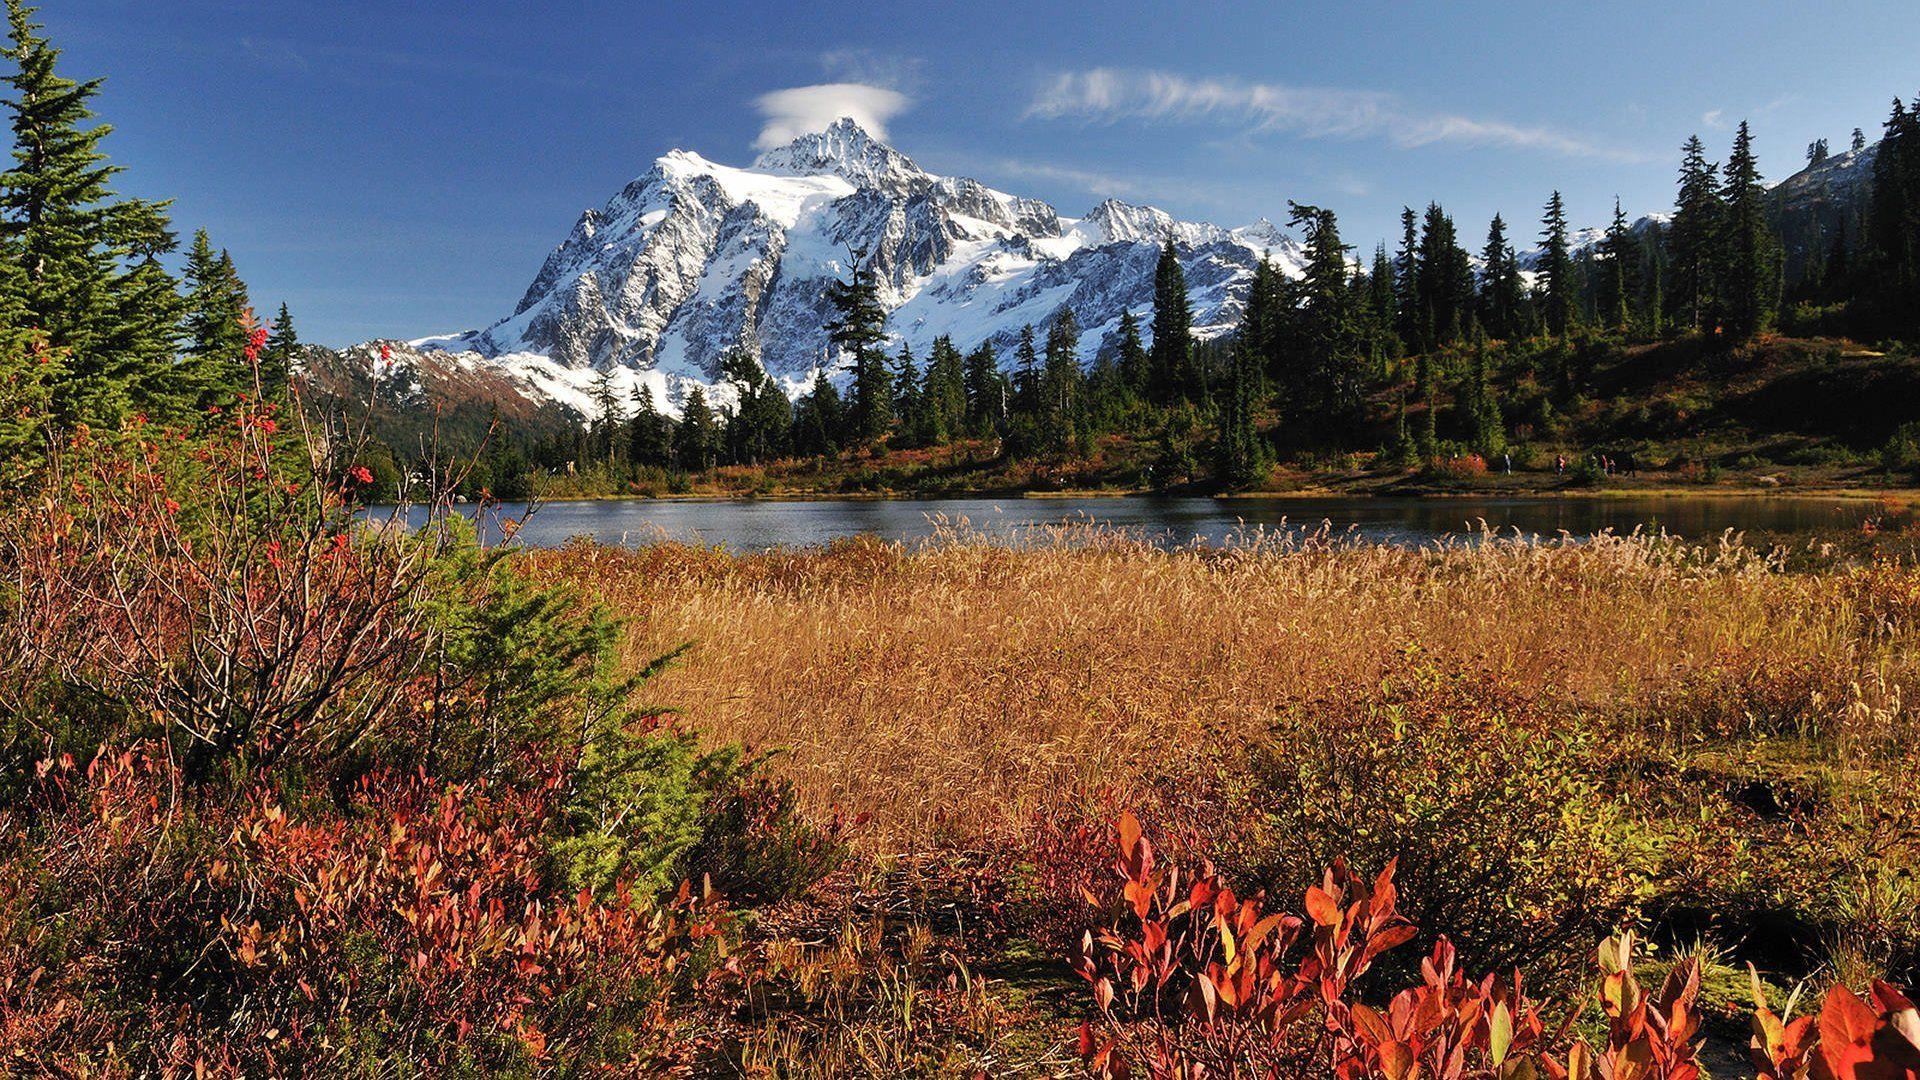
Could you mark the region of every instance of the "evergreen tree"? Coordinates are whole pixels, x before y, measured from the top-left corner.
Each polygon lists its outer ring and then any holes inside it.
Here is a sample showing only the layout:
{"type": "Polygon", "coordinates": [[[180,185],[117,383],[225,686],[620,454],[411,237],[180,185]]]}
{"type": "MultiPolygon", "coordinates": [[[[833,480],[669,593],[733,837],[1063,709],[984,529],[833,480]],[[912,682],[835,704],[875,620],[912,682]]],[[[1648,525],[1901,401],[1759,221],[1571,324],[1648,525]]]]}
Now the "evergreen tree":
{"type": "Polygon", "coordinates": [[[1437,418],[1439,409],[1437,397],[1437,383],[1430,354],[1421,353],[1416,362],[1416,391],[1424,407],[1416,443],[1417,452],[1422,460],[1431,461],[1438,456],[1437,418]]]}
{"type": "Polygon", "coordinates": [[[1873,299],[1889,330],[1908,335],[1920,330],[1920,97],[1911,110],[1895,98],[1874,165],[1874,180],[1863,246],[1873,272],[1867,276],[1874,284],[1873,299]]]}
{"type": "Polygon", "coordinates": [[[1082,401],[1082,375],[1078,357],[1080,329],[1071,307],[1063,307],[1050,325],[1045,348],[1045,359],[1039,387],[1039,421],[1044,442],[1055,452],[1066,452],[1077,442],[1082,401]]]}
{"type": "Polygon", "coordinates": [[[1233,359],[1217,444],[1216,468],[1223,484],[1236,487],[1245,486],[1257,480],[1260,466],[1260,448],[1253,417],[1255,388],[1261,377],[1261,362],[1258,337],[1243,331],[1233,348],[1233,359]]]}
{"type": "Polygon", "coordinates": [[[1544,212],[1542,239],[1543,251],[1539,267],[1539,288],[1546,330],[1556,337],[1564,337],[1574,325],[1574,303],[1576,288],[1573,264],[1569,254],[1568,226],[1562,195],[1556,190],[1552,194],[1544,212]]]}
{"type": "Polygon", "coordinates": [[[595,453],[611,468],[626,449],[620,436],[625,429],[625,417],[618,392],[614,384],[612,369],[608,366],[597,370],[590,389],[595,411],[590,424],[590,440],[595,453]]]}
{"type": "Polygon", "coordinates": [[[173,352],[174,284],[157,261],[176,244],[162,203],[117,198],[108,186],[120,169],[110,164],[99,147],[109,125],[84,126],[94,117],[88,105],[100,88],[99,79],[77,83],[57,73],[59,54],[32,20],[33,10],[17,0],[8,0],[8,46],[0,52],[16,69],[4,79],[14,141],[13,168],[0,175],[0,254],[10,265],[6,285],[18,298],[20,324],[38,329],[64,358],[62,377],[50,386],[47,409],[58,422],[115,423],[132,406],[141,405],[173,352]]]}
{"type": "Polygon", "coordinates": [[[691,472],[703,472],[715,466],[719,446],[718,427],[703,390],[697,383],[689,390],[682,408],[682,415],[674,431],[673,441],[674,459],[679,468],[691,472]]]}
{"type": "Polygon", "coordinates": [[[1809,144],[1806,154],[1806,159],[1810,167],[1820,165],[1829,158],[1830,152],[1827,140],[1822,137],[1809,144]]]}
{"type": "Polygon", "coordinates": [[[977,437],[989,437],[1003,430],[1007,421],[1009,389],[990,342],[983,342],[966,357],[965,375],[966,426],[969,432],[977,437]]]}
{"type": "Polygon", "coordinates": [[[44,427],[48,420],[52,385],[65,376],[65,355],[47,347],[44,338],[29,332],[24,301],[24,271],[13,260],[0,260],[0,489],[6,489],[37,466],[45,447],[44,427]]]}
{"type": "Polygon", "coordinates": [[[1120,382],[1130,395],[1141,400],[1147,400],[1152,382],[1152,363],[1141,336],[1139,323],[1129,308],[1123,312],[1119,326],[1118,369],[1120,382]]]}
{"type": "Polygon", "coordinates": [[[1314,206],[1290,202],[1290,225],[1301,230],[1307,262],[1298,289],[1300,300],[1293,339],[1301,350],[1301,377],[1295,405],[1288,415],[1306,433],[1327,441],[1350,438],[1360,417],[1365,360],[1364,333],[1355,317],[1347,272],[1347,248],[1342,244],[1334,212],[1314,206]]]}
{"type": "MultiPolygon", "coordinates": [[[[1229,382],[1242,379],[1240,370],[1244,362],[1252,362],[1255,376],[1261,376],[1284,395],[1292,378],[1292,373],[1286,370],[1287,351],[1281,347],[1281,338],[1286,329],[1288,284],[1268,258],[1262,257],[1256,265],[1245,306],[1238,340],[1235,344],[1229,382]]],[[[1258,392],[1255,386],[1242,387],[1229,385],[1229,398],[1244,391],[1250,394],[1258,392]]]]}
{"type": "Polygon", "coordinates": [[[893,409],[903,437],[902,446],[917,447],[927,445],[925,434],[927,419],[922,409],[921,392],[921,375],[909,345],[904,341],[891,373],[893,393],[893,409]]]}
{"type": "Polygon", "coordinates": [[[744,349],[732,349],[722,358],[722,377],[734,390],[736,406],[725,432],[728,455],[735,462],[754,465],[776,458],[786,450],[792,418],[791,406],[786,396],[767,374],[757,359],[744,349]]]}
{"type": "Polygon", "coordinates": [[[632,392],[633,414],[629,424],[629,458],[637,466],[653,468],[667,468],[672,462],[672,422],[657,410],[650,385],[642,380],[632,392]]]}
{"type": "Polygon", "coordinates": [[[1665,231],[1658,221],[1649,221],[1646,232],[1639,301],[1642,313],[1642,320],[1648,333],[1657,336],[1665,335],[1668,329],[1665,308],[1667,261],[1665,231]]]}
{"type": "Polygon", "coordinates": [[[204,229],[196,232],[184,269],[185,292],[179,334],[183,343],[181,358],[172,372],[170,396],[179,408],[198,411],[231,400],[238,392],[251,387],[252,377],[243,357],[249,329],[243,324],[249,309],[247,293],[226,250],[215,252],[204,229]]]}
{"type": "Polygon", "coordinates": [[[1473,282],[1470,260],[1458,244],[1454,223],[1438,204],[1430,204],[1425,214],[1421,233],[1415,291],[1421,329],[1425,346],[1431,348],[1455,343],[1465,336],[1472,320],[1473,282]]]}
{"type": "Polygon", "coordinates": [[[968,402],[966,387],[965,361],[949,337],[943,336],[936,339],[933,345],[922,395],[923,411],[927,428],[925,435],[927,442],[944,443],[964,430],[967,422],[968,402]]]}
{"type": "Polygon", "coordinates": [[[1386,354],[1390,355],[1397,351],[1400,345],[1395,328],[1398,314],[1396,283],[1392,260],[1384,243],[1376,245],[1371,269],[1368,276],[1369,310],[1374,320],[1376,332],[1386,354]]]}
{"type": "Polygon", "coordinates": [[[1506,235],[1506,222],[1496,213],[1490,224],[1487,240],[1482,253],[1483,265],[1480,284],[1480,321],[1488,334],[1495,339],[1508,339],[1516,336],[1520,326],[1520,309],[1524,301],[1524,287],[1515,253],[1506,235]]]}
{"type": "Polygon", "coordinates": [[[853,371],[852,398],[847,410],[848,440],[862,445],[876,442],[887,434],[893,422],[893,389],[888,360],[881,347],[885,339],[886,312],[880,302],[877,281],[862,249],[850,251],[851,275],[848,281],[833,280],[826,288],[826,298],[838,316],[828,327],[829,341],[837,351],[848,358],[853,371]]]}
{"type": "Polygon", "coordinates": [[[1503,453],[1506,447],[1504,423],[1497,398],[1490,381],[1486,348],[1477,345],[1472,352],[1471,380],[1466,397],[1469,409],[1470,438],[1475,451],[1489,457],[1503,453]]]}
{"type": "Polygon", "coordinates": [[[823,370],[815,370],[812,388],[798,403],[792,423],[792,439],[795,451],[803,455],[820,456],[838,452],[842,447],[842,434],[847,428],[844,403],[837,389],[823,370]]]}
{"type": "Polygon", "coordinates": [[[1422,290],[1419,279],[1420,267],[1420,248],[1418,236],[1418,219],[1411,207],[1403,207],[1401,219],[1403,230],[1401,246],[1395,263],[1396,321],[1397,332],[1405,348],[1412,353],[1424,353],[1431,345],[1430,327],[1424,322],[1421,302],[1422,290]]]}
{"type": "Polygon", "coordinates": [[[1711,307],[1715,291],[1715,252],[1724,210],[1719,189],[1717,165],[1706,160],[1702,141],[1695,135],[1684,144],[1676,208],[1667,236],[1669,283],[1672,302],[1666,306],[1695,331],[1712,327],[1715,317],[1711,307]]]}
{"type": "Polygon", "coordinates": [[[1853,129],[1850,147],[1852,152],[1857,152],[1865,148],[1866,144],[1866,138],[1864,132],[1861,128],[1857,127],[1853,129]]]}
{"type": "Polygon", "coordinates": [[[1035,417],[1039,411],[1041,376],[1041,364],[1034,328],[1029,324],[1022,327],[1016,348],[1012,384],[1011,411],[1015,416],[1035,417]]]}
{"type": "Polygon", "coordinates": [[[1632,323],[1635,298],[1639,295],[1642,251],[1632,232],[1617,196],[1613,217],[1600,245],[1599,255],[1604,259],[1597,308],[1600,321],[1609,328],[1625,331],[1632,323]]]}
{"type": "Polygon", "coordinates": [[[1766,221],[1766,190],[1762,185],[1748,123],[1740,123],[1723,177],[1724,231],[1720,247],[1722,258],[1722,289],[1726,328],[1733,340],[1747,340],[1767,327],[1778,301],[1780,262],[1778,242],[1766,221]]]}
{"type": "Polygon", "coordinates": [[[1156,268],[1149,364],[1151,372],[1150,393],[1155,404],[1169,405],[1179,401],[1197,402],[1205,399],[1206,389],[1196,377],[1192,357],[1191,314],[1183,270],[1179,262],[1173,240],[1170,236],[1165,242],[1156,268]]]}
{"type": "Polygon", "coordinates": [[[287,305],[283,302],[273,323],[266,343],[260,354],[260,379],[264,393],[271,399],[279,400],[285,397],[293,369],[297,363],[301,344],[287,305]]]}

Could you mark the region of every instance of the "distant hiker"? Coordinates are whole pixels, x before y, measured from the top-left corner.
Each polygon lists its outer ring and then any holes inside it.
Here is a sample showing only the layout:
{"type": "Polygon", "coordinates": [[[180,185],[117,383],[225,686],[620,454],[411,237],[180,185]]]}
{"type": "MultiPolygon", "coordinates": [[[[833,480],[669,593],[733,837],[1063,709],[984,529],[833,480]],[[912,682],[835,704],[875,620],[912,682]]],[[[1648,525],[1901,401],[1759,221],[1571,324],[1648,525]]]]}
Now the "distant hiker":
{"type": "Polygon", "coordinates": [[[1566,467],[1566,459],[1563,453],[1556,456],[1556,475],[1564,475],[1566,467]]]}
{"type": "Polygon", "coordinates": [[[1506,475],[1512,475],[1512,461],[1510,452],[1508,453],[1503,453],[1504,470],[1506,475]]]}

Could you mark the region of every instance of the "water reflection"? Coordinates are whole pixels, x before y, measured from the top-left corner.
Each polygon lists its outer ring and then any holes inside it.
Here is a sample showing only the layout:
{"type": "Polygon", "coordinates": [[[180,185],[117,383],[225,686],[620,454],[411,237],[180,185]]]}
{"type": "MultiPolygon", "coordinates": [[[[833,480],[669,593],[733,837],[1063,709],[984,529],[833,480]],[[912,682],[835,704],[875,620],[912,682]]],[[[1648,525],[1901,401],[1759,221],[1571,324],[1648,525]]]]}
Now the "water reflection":
{"type": "MultiPolygon", "coordinates": [[[[646,500],[559,502],[542,505],[519,533],[519,541],[534,546],[557,546],[578,535],[609,544],[638,545],[664,540],[711,544],[742,552],[820,544],[861,533],[904,542],[930,537],[945,523],[965,521],[974,530],[996,539],[1016,540],[1046,526],[1089,521],[1127,530],[1165,544],[1217,543],[1249,529],[1329,529],[1373,541],[1404,544],[1477,535],[1482,527],[1550,538],[1565,533],[1579,538],[1606,530],[1660,529],[1690,539],[1708,539],[1728,530],[1777,536],[1854,528],[1880,511],[1870,500],[1797,497],[1662,497],[1578,498],[1256,498],[1154,497],[1026,499],[748,500],[646,500]]],[[[525,507],[508,505],[500,514],[520,518],[525,507]]],[[[486,531],[497,537],[497,520],[486,531]]]]}

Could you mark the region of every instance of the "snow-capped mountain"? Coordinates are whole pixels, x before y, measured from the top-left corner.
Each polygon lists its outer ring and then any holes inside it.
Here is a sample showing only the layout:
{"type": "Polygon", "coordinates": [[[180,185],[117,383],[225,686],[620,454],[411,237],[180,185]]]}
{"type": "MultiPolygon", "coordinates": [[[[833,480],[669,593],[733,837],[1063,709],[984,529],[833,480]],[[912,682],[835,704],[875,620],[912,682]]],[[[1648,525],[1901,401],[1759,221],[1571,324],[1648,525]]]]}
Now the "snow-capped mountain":
{"type": "Polygon", "coordinates": [[[512,314],[480,331],[417,340],[391,354],[402,365],[434,350],[501,371],[533,394],[586,410],[588,387],[600,371],[610,371],[622,389],[646,380],[663,403],[677,403],[690,383],[713,384],[728,349],[748,349],[789,392],[801,392],[827,357],[825,284],[848,274],[855,252],[863,252],[877,273],[894,340],[922,355],[944,334],[963,350],[991,340],[1007,362],[1023,325],[1041,327],[1070,306],[1083,329],[1083,360],[1092,361],[1129,309],[1147,326],[1158,250],[1169,235],[1175,240],[1187,279],[1197,335],[1223,334],[1237,322],[1251,275],[1263,254],[1291,274],[1301,265],[1298,241],[1265,220],[1238,230],[1177,220],[1159,209],[1107,200],[1079,218],[1063,217],[1045,202],[996,191],[972,179],[932,175],[846,118],[737,168],[683,150],[668,153],[599,208],[587,210],[540,268],[512,314]]]}

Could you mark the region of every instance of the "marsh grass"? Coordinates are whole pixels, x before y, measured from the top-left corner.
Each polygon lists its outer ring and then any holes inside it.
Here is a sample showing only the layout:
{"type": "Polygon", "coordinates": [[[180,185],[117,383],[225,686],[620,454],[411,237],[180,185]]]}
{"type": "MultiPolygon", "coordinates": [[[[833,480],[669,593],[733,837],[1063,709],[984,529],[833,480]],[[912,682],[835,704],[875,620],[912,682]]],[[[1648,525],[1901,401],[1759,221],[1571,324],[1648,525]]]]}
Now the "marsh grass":
{"type": "Polygon", "coordinates": [[[1084,525],[989,541],[955,522],[929,542],[909,546],[857,538],[820,549],[745,555],[668,544],[630,551],[583,545],[535,555],[543,573],[577,582],[632,619],[626,655],[635,664],[690,641],[684,661],[649,688],[712,737],[786,748],[785,766],[809,805],[873,815],[859,842],[871,853],[1007,841],[1064,794],[1099,792],[1110,801],[1142,800],[1172,779],[1218,769],[1222,750],[1261,739],[1282,709],[1377,699],[1392,680],[1448,676],[1565,716],[1567,723],[1624,724],[1678,753],[1713,745],[1793,745],[1819,764],[1897,757],[1911,747],[1919,661],[1915,571],[1897,565],[1787,573],[1784,553],[1758,550],[1732,534],[1701,544],[1655,533],[1544,541],[1503,536],[1418,548],[1372,545],[1326,531],[1249,532],[1220,548],[1177,547],[1084,525]]]}

